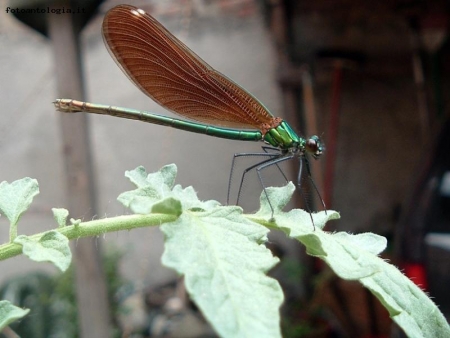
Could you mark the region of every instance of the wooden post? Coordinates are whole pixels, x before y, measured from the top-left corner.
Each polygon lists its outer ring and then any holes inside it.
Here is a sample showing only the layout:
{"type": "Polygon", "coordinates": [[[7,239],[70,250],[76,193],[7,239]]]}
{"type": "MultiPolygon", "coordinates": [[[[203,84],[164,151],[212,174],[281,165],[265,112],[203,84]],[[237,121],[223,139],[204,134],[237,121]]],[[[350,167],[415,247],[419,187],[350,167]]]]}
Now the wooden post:
{"type": "MultiPolygon", "coordinates": [[[[94,184],[87,118],[84,114],[75,114],[65,115],[61,113],[60,117],[65,167],[67,196],[68,207],[71,217],[89,220],[95,215],[95,201],[94,184]]],[[[99,244],[96,239],[78,239],[73,247],[76,276],[76,288],[79,323],[80,324],[79,333],[80,337],[110,337],[109,327],[110,315],[104,274],[99,257],[99,244]]],[[[84,90],[82,81],[80,49],[78,35],[75,31],[71,15],[58,15],[48,14],[49,32],[53,42],[55,70],[59,97],[84,99],[84,90]]],[[[70,7],[69,1],[65,3],[58,3],[58,6],[70,7]]]]}

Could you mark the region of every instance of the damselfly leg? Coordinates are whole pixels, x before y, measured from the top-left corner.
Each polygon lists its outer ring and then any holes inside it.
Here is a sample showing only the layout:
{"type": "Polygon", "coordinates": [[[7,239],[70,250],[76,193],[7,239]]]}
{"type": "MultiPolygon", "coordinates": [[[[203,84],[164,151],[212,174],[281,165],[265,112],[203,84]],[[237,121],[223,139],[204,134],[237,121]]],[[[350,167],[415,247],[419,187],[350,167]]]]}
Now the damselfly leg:
{"type": "Polygon", "coordinates": [[[307,158],[305,155],[301,155],[289,153],[282,153],[276,148],[263,146],[264,153],[238,153],[234,155],[230,172],[227,197],[227,204],[229,204],[230,199],[232,179],[234,174],[237,159],[244,157],[265,157],[265,159],[244,169],[239,184],[237,195],[236,204],[239,205],[240,200],[246,176],[251,170],[255,169],[260,183],[262,187],[271,209],[273,220],[274,209],[272,203],[269,198],[266,190],[267,186],[266,186],[262,172],[263,170],[275,165],[287,183],[289,181],[279,165],[279,164],[299,156],[299,168],[297,180],[297,187],[304,201],[306,211],[310,214],[311,220],[314,227],[314,222],[312,216],[312,208],[308,196],[303,190],[305,185],[302,181],[307,180],[309,185],[311,185],[318,196],[325,210],[325,205],[318,189],[312,177],[309,163],[307,158]]]}

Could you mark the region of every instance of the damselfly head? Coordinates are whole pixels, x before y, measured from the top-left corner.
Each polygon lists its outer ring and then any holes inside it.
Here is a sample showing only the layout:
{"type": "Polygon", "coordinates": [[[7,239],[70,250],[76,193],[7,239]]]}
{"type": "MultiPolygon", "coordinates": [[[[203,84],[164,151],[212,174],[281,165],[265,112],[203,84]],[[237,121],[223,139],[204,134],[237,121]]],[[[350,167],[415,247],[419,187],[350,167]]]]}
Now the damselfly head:
{"type": "Polygon", "coordinates": [[[305,147],[306,152],[310,154],[316,159],[318,159],[322,154],[324,150],[324,146],[322,142],[318,136],[314,135],[309,138],[306,142],[305,147]]]}

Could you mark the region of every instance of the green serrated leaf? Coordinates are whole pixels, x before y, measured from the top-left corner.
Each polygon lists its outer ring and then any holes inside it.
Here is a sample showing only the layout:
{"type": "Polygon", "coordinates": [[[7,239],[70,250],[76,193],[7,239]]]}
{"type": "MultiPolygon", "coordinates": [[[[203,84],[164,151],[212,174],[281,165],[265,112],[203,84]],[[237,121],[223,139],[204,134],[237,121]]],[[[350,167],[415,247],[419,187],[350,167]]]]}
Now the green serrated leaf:
{"type": "Polygon", "coordinates": [[[182,213],[182,207],[180,201],[173,198],[168,198],[166,199],[153,205],[152,209],[152,213],[158,213],[169,214],[173,215],[178,216],[182,213]]]}
{"type": "Polygon", "coordinates": [[[127,171],[125,173],[125,177],[129,178],[130,181],[138,187],[143,187],[147,185],[148,185],[147,178],[148,174],[143,166],[139,166],[133,170],[127,171]]]}
{"type": "MultiPolygon", "coordinates": [[[[168,165],[163,167],[157,172],[148,175],[143,167],[139,167],[132,171],[126,172],[126,176],[137,186],[137,189],[125,192],[120,195],[118,199],[124,206],[130,208],[134,213],[141,214],[148,214],[152,212],[155,204],[159,204],[163,200],[173,199],[181,201],[182,211],[194,207],[208,210],[220,204],[214,201],[209,201],[204,203],[199,200],[193,188],[190,187],[183,189],[179,185],[174,186],[177,170],[176,165],[168,165]]],[[[166,211],[170,213],[174,212],[181,213],[173,208],[166,211]]]]}
{"type": "Polygon", "coordinates": [[[296,237],[304,236],[302,238],[304,242],[308,243],[307,248],[309,254],[315,256],[322,256],[326,254],[321,245],[321,243],[314,234],[316,229],[321,230],[329,220],[337,219],[340,217],[337,212],[328,210],[316,213],[310,213],[300,209],[294,209],[287,212],[282,211],[289,201],[292,195],[295,190],[295,186],[290,182],[283,187],[270,187],[266,189],[267,195],[262,191],[260,199],[261,206],[257,213],[253,215],[248,215],[247,219],[270,227],[280,229],[289,236],[296,237]],[[266,197],[268,196],[274,209],[273,220],[272,217],[272,211],[266,197]]]}
{"type": "Polygon", "coordinates": [[[15,306],[8,301],[4,300],[0,300],[0,332],[7,326],[11,323],[21,318],[22,318],[28,314],[30,310],[28,309],[23,309],[15,306]]]}
{"type": "Polygon", "coordinates": [[[333,234],[317,229],[312,233],[295,237],[306,246],[308,254],[316,256],[324,260],[330,265],[337,275],[344,279],[351,280],[359,279],[367,277],[379,272],[380,267],[369,258],[373,257],[378,258],[368,251],[356,245],[341,233],[335,233],[333,234]],[[318,254],[315,250],[320,245],[322,253],[318,254]]]}
{"type": "Polygon", "coordinates": [[[215,200],[201,201],[199,200],[195,191],[193,187],[190,186],[183,189],[180,185],[176,185],[172,190],[174,198],[179,199],[182,203],[183,209],[186,210],[211,210],[215,208],[221,204],[215,200]]]}
{"type": "MultiPolygon", "coordinates": [[[[285,187],[267,189],[269,197],[277,211],[275,217],[276,225],[291,237],[296,239],[303,243],[306,247],[308,254],[321,258],[328,264],[337,275],[344,279],[351,280],[358,280],[374,294],[388,310],[391,316],[409,337],[450,337],[450,328],[443,315],[429,297],[397,269],[380,258],[376,256],[385,249],[387,242],[385,238],[375,234],[367,233],[356,235],[341,232],[335,233],[329,233],[321,230],[328,220],[339,218],[339,214],[334,211],[323,212],[312,214],[315,227],[313,227],[309,214],[297,209],[282,214],[280,207],[285,202],[277,203],[274,196],[283,192],[289,195],[291,190],[285,187]]],[[[267,217],[267,203],[252,219],[263,222],[263,217],[267,217]]]]}
{"type": "Polygon", "coordinates": [[[174,185],[177,174],[177,168],[175,164],[170,164],[162,167],[159,171],[148,175],[144,167],[140,166],[135,169],[130,171],[126,171],[125,176],[129,178],[131,182],[135,184],[139,188],[150,186],[160,187],[164,189],[167,186],[170,190],[174,185]]]}
{"type": "MultiPolygon", "coordinates": [[[[450,337],[450,327],[442,314],[426,294],[406,277],[396,268],[382,259],[376,256],[386,248],[387,239],[375,234],[367,233],[356,235],[341,232],[337,233],[329,233],[321,230],[328,220],[340,218],[336,211],[330,211],[311,214],[295,209],[285,213],[281,211],[293,191],[293,186],[288,185],[284,187],[267,189],[268,197],[274,208],[275,224],[270,223],[272,227],[277,227],[306,246],[308,254],[321,258],[330,266],[337,275],[344,279],[353,280],[358,280],[374,294],[388,310],[391,316],[409,337],[450,337]]],[[[261,210],[249,219],[265,224],[267,218],[271,213],[265,194],[261,194],[261,210]]]]}
{"type": "Polygon", "coordinates": [[[292,182],[288,182],[285,186],[276,188],[270,187],[266,189],[267,195],[263,191],[260,196],[260,208],[256,215],[260,217],[272,217],[272,210],[269,205],[273,207],[274,214],[280,213],[289,202],[295,190],[295,186],[292,182]],[[269,203],[267,196],[269,196],[270,204],[269,203]]]}
{"type": "Polygon", "coordinates": [[[67,218],[69,214],[69,212],[67,209],[61,208],[52,208],[53,216],[59,226],[59,228],[62,228],[66,226],[67,218]]]}
{"type": "Polygon", "coordinates": [[[378,257],[373,257],[373,264],[378,267],[379,272],[366,278],[361,279],[360,282],[376,296],[388,311],[393,320],[404,330],[408,337],[450,337],[450,328],[448,323],[438,308],[424,292],[408,278],[401,273],[397,268],[378,257]]]}
{"type": "Polygon", "coordinates": [[[143,167],[139,167],[134,170],[126,172],[125,176],[129,178],[131,182],[136,185],[137,189],[122,193],[117,199],[126,207],[130,208],[133,212],[141,214],[147,214],[151,212],[153,204],[157,203],[163,199],[171,196],[171,191],[176,177],[177,169],[175,165],[169,165],[163,167],[157,172],[148,175],[143,167]]]}
{"type": "Polygon", "coordinates": [[[13,242],[22,245],[23,249],[23,253],[33,260],[38,262],[45,261],[51,262],[58,267],[61,271],[65,271],[69,267],[72,257],[67,237],[56,231],[49,231],[44,233],[39,240],[23,235],[17,237],[13,242]]]}
{"type": "Polygon", "coordinates": [[[328,220],[339,218],[339,213],[330,210],[330,215],[327,215],[327,211],[315,213],[310,213],[300,209],[294,209],[287,213],[283,212],[283,210],[289,202],[295,190],[295,185],[291,182],[282,187],[270,187],[266,189],[267,195],[262,191],[260,198],[260,209],[251,218],[257,219],[260,221],[270,219],[272,215],[272,210],[268,201],[267,196],[268,196],[271,204],[274,210],[274,221],[282,231],[283,227],[279,224],[288,223],[294,223],[298,224],[296,230],[304,233],[308,233],[312,231],[316,228],[322,229],[326,224],[328,220]]]}
{"type": "Polygon", "coordinates": [[[351,234],[343,232],[340,232],[333,235],[339,237],[343,241],[348,241],[364,250],[369,252],[375,255],[379,254],[386,249],[387,245],[387,239],[384,237],[373,233],[351,234]]]}
{"type": "Polygon", "coordinates": [[[126,207],[131,209],[134,213],[139,214],[149,214],[151,211],[153,205],[161,200],[161,198],[155,191],[152,187],[143,187],[134,190],[122,193],[117,199],[126,207]]]}
{"type": "Polygon", "coordinates": [[[274,266],[278,261],[262,243],[266,240],[268,229],[243,219],[241,207],[219,207],[205,212],[186,212],[174,223],[162,225],[161,229],[166,236],[165,249],[162,259],[163,264],[176,270],[185,276],[186,287],[191,297],[199,307],[204,315],[222,337],[280,337],[279,308],[283,300],[283,295],[278,282],[267,276],[266,272],[274,266]]]}
{"type": "Polygon", "coordinates": [[[17,234],[16,226],[21,216],[29,207],[32,202],[34,196],[36,196],[39,192],[38,181],[27,177],[13,182],[10,185],[8,182],[4,181],[0,183],[0,212],[4,214],[9,220],[12,227],[10,235],[11,241],[15,238],[17,234]]]}

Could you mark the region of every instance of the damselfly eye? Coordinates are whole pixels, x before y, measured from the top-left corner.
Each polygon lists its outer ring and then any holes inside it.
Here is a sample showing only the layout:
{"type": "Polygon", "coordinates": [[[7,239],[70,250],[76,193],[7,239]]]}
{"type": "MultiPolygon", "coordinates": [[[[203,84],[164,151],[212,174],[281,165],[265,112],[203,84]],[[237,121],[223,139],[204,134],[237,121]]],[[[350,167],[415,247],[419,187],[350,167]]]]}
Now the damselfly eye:
{"type": "Polygon", "coordinates": [[[306,151],[310,154],[316,159],[318,159],[322,153],[324,149],[323,145],[318,136],[312,136],[307,140],[305,145],[306,151]]]}
{"type": "Polygon", "coordinates": [[[316,140],[311,138],[307,140],[306,145],[307,150],[312,153],[316,153],[318,149],[318,145],[316,140]]]}

